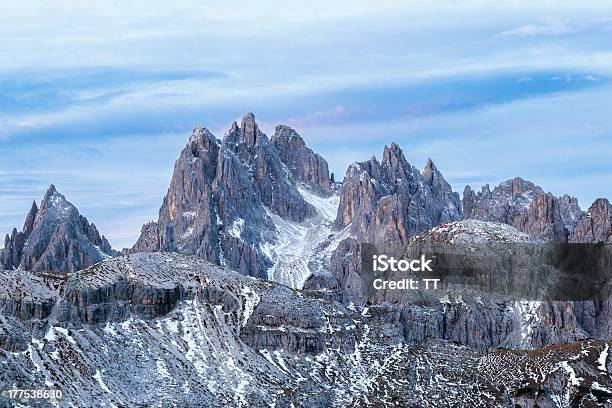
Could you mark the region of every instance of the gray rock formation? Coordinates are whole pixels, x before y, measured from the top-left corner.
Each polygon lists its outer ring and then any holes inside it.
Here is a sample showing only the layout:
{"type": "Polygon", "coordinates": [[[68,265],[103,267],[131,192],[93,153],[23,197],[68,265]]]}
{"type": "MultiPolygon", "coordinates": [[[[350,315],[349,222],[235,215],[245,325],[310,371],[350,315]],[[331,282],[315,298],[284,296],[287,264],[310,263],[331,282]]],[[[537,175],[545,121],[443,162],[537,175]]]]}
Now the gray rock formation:
{"type": "Polygon", "coordinates": [[[476,193],[468,186],[464,189],[463,202],[463,215],[465,219],[474,219],[504,223],[514,226],[520,230],[553,242],[566,242],[581,218],[582,214],[576,198],[565,195],[559,198],[555,197],[550,193],[546,193],[539,186],[518,177],[513,179],[502,182],[491,191],[488,185],[484,186],[480,192],[476,193]]]}
{"type": "Polygon", "coordinates": [[[327,163],[324,158],[317,154],[307,147],[301,136],[293,129],[284,125],[280,125],[276,127],[275,132],[271,139],[271,143],[276,149],[282,162],[287,166],[295,180],[305,184],[318,191],[324,193],[331,193],[331,181],[327,163]]]}
{"type": "Polygon", "coordinates": [[[264,205],[283,218],[295,221],[302,221],[317,214],[313,206],[305,201],[298,191],[292,173],[281,159],[278,151],[259,128],[252,113],[247,113],[242,119],[240,127],[234,122],[224,137],[224,145],[236,155],[247,170],[256,192],[264,205]]]}
{"type": "Polygon", "coordinates": [[[17,268],[36,271],[58,271],[73,272],[99,262],[116,254],[104,236],[100,235],[95,225],[79,214],[78,210],[61,195],[52,184],[45,194],[39,209],[34,202],[26,218],[22,232],[17,232],[15,228],[11,235],[5,237],[5,248],[2,253],[0,263],[4,269],[13,269],[17,268]]]}
{"type": "MultiPolygon", "coordinates": [[[[406,341],[419,342],[429,337],[456,341],[480,351],[498,347],[515,348],[540,348],[554,344],[592,338],[608,339],[612,331],[612,322],[609,318],[612,305],[605,290],[602,298],[585,296],[568,283],[564,289],[550,282],[564,282],[549,265],[549,261],[560,246],[548,244],[534,236],[523,233],[508,225],[472,220],[466,220],[440,225],[416,237],[407,245],[405,259],[416,259],[421,253],[437,254],[435,258],[441,261],[443,256],[461,266],[459,270],[468,272],[461,275],[433,275],[442,279],[440,291],[386,289],[371,291],[368,304],[391,304],[399,306],[406,331],[406,341]],[[576,297],[566,300],[555,300],[562,292],[576,297]]],[[[407,272],[387,272],[380,277],[386,280],[398,280],[406,277],[407,272]]],[[[442,269],[434,268],[437,274],[444,274],[458,269],[442,269]]],[[[371,288],[373,284],[363,275],[364,287],[371,288]]],[[[612,264],[611,260],[602,258],[599,262],[612,264]]]]}
{"type": "Polygon", "coordinates": [[[427,163],[423,175],[407,162],[399,146],[394,143],[384,149],[381,163],[374,157],[366,162],[352,164],[347,171],[340,195],[340,201],[336,222],[338,229],[351,225],[351,230],[359,239],[385,246],[400,247],[416,234],[444,222],[459,220],[461,216],[461,205],[458,195],[455,194],[431,161],[427,163]]]}
{"type": "MultiPolygon", "coordinates": [[[[590,340],[555,346],[533,352],[499,349],[483,355],[453,342],[429,339],[413,344],[404,340],[405,336],[436,325],[432,317],[432,326],[404,326],[411,321],[396,308],[384,305],[361,308],[309,297],[306,293],[269,282],[251,279],[193,257],[174,253],[140,253],[108,260],[72,275],[46,275],[14,270],[0,276],[0,358],[2,362],[0,389],[63,389],[59,406],[162,406],[171,405],[209,407],[225,406],[368,407],[389,406],[485,406],[496,407],[529,406],[554,407],[572,402],[595,407],[609,405],[612,397],[612,359],[608,358],[609,342],[590,340]]],[[[483,335],[484,326],[463,326],[459,323],[473,318],[458,311],[447,319],[456,319],[455,331],[483,335]]],[[[20,400],[21,405],[33,405],[33,400],[20,400]]]]}
{"type": "Polygon", "coordinates": [[[257,248],[257,244],[273,238],[273,225],[243,164],[232,151],[228,149],[205,128],[196,127],[176,163],[170,186],[160,209],[158,222],[144,225],[140,238],[131,250],[136,251],[170,251],[195,255],[220,265],[225,265],[246,275],[266,277],[271,263],[257,248]]]}
{"type": "MultiPolygon", "coordinates": [[[[234,122],[222,141],[218,140],[205,128],[197,127],[176,163],[172,180],[156,221],[145,224],[137,241],[130,251],[170,251],[195,255],[219,265],[227,266],[246,275],[279,280],[280,273],[271,267],[284,261],[275,250],[282,229],[291,223],[299,223],[309,219],[320,219],[317,209],[300,193],[300,182],[314,191],[304,193],[307,197],[329,195],[329,179],[326,162],[306,147],[298,136],[302,150],[290,152],[283,150],[282,158],[277,149],[259,129],[252,113],[243,116],[240,126],[234,122]],[[303,165],[320,175],[321,179],[293,177],[303,165]],[[292,166],[290,170],[283,160],[292,166]]],[[[278,135],[277,141],[284,150],[289,147],[282,144],[285,136],[278,135]]],[[[295,136],[290,143],[297,142],[295,136]]]]}
{"type": "Polygon", "coordinates": [[[570,239],[571,242],[584,243],[592,243],[603,242],[612,243],[612,206],[608,200],[603,198],[598,198],[591,206],[585,215],[581,218],[570,239]]]}

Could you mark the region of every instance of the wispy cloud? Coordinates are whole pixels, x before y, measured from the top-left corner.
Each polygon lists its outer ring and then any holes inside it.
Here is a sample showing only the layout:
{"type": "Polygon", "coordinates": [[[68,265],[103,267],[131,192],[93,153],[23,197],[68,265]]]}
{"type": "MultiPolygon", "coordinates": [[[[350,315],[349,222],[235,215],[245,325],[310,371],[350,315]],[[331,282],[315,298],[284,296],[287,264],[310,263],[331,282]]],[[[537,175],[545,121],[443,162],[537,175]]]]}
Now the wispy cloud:
{"type": "Polygon", "coordinates": [[[510,36],[525,37],[536,36],[540,35],[553,36],[571,33],[575,32],[579,30],[579,26],[570,22],[558,19],[547,19],[549,20],[539,24],[528,24],[513,29],[500,32],[497,36],[502,37],[512,37],[510,36]]]}

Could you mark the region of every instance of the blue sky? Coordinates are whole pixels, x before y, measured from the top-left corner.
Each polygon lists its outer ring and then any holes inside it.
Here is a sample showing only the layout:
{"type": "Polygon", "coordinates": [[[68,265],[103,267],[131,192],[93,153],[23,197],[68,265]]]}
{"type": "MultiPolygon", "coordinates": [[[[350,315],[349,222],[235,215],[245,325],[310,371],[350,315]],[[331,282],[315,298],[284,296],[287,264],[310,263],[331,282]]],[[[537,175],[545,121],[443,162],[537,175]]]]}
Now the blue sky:
{"type": "Polygon", "coordinates": [[[0,234],[21,225],[32,200],[39,200],[52,182],[119,248],[133,244],[144,221],[155,219],[172,174],[173,164],[195,124],[205,125],[220,138],[231,122],[251,110],[269,135],[278,122],[296,127],[311,147],[326,157],[339,179],[350,163],[380,154],[384,145],[394,141],[402,146],[409,161],[421,169],[430,156],[459,193],[467,183],[477,188],[519,175],[558,195],[565,193],[577,196],[584,210],[598,197],[612,197],[612,126],[609,112],[612,101],[612,6],[602,2],[557,2],[499,1],[493,6],[483,1],[374,1],[255,2],[149,1],[94,1],[81,4],[66,0],[14,2],[0,1],[0,227],[0,234]]]}

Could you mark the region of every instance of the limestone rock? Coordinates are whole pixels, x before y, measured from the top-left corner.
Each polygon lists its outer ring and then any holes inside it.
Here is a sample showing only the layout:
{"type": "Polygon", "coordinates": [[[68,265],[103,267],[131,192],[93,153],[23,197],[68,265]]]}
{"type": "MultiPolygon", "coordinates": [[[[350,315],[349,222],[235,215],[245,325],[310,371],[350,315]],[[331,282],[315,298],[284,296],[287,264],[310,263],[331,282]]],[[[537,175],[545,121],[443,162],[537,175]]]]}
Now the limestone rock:
{"type": "MultiPolygon", "coordinates": [[[[255,246],[273,237],[273,226],[243,163],[205,128],[196,127],[176,162],[170,186],[160,209],[158,221],[146,224],[132,251],[170,251],[195,255],[220,265],[225,265],[244,274],[265,277],[270,261],[255,246]]],[[[245,140],[255,142],[255,125],[245,122],[245,140]]]]}
{"type": "Polygon", "coordinates": [[[576,198],[565,195],[559,198],[552,195],[533,183],[518,177],[513,179],[502,182],[491,191],[488,185],[484,186],[480,192],[476,193],[468,186],[464,189],[463,200],[463,215],[465,219],[474,219],[504,223],[515,226],[521,231],[529,233],[549,241],[562,243],[567,242],[582,215],[581,211],[576,198]]]}

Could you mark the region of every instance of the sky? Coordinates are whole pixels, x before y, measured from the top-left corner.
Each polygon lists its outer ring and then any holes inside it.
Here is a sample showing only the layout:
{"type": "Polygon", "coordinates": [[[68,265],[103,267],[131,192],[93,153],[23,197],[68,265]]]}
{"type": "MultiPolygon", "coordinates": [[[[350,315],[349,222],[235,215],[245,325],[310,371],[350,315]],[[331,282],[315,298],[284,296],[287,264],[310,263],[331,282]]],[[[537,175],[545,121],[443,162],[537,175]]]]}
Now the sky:
{"type": "Polygon", "coordinates": [[[398,142],[410,163],[421,169],[430,157],[459,194],[467,183],[475,189],[521,175],[555,194],[573,194],[585,210],[598,197],[612,198],[612,3],[601,1],[496,1],[378,1],[366,2],[317,0],[306,2],[278,1],[236,2],[136,0],[75,2],[71,0],[0,1],[0,235],[21,227],[32,200],[39,202],[51,182],[118,248],[132,246],[143,223],[156,217],[171,178],[174,162],[196,124],[207,127],[220,139],[233,121],[252,110],[263,130],[271,136],[277,123],[293,126],[311,147],[326,158],[337,179],[342,179],[348,164],[381,154],[386,143],[398,142]]]}

